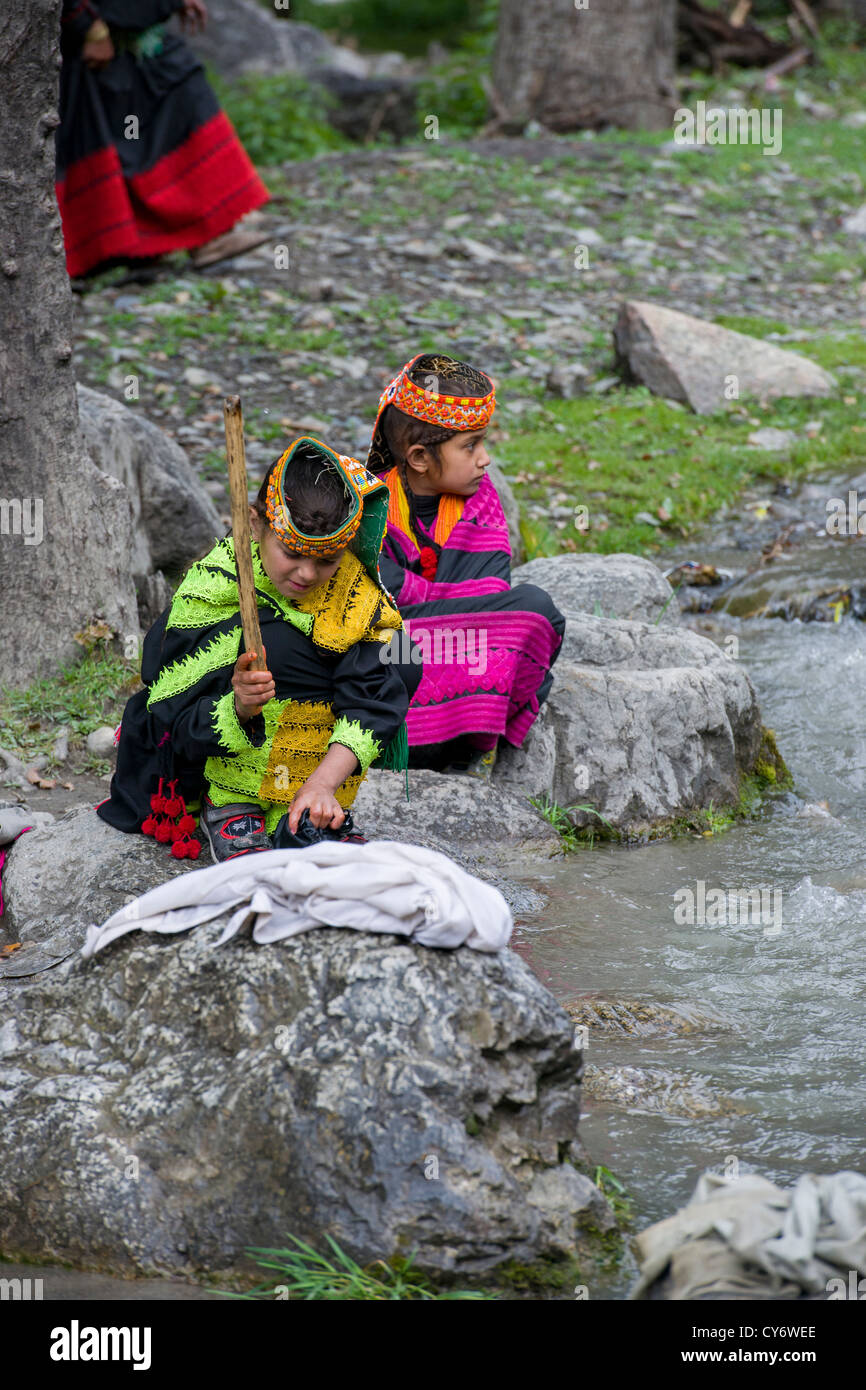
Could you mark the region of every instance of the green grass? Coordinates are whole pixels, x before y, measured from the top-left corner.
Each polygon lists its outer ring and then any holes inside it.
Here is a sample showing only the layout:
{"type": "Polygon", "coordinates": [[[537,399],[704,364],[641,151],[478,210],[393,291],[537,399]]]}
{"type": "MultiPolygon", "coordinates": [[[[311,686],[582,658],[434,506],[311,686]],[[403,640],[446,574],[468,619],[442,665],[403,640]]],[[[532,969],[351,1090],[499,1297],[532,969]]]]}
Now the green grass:
{"type": "MultiPolygon", "coordinates": [[[[80,743],[97,727],[118,722],[129,695],[139,686],[138,663],[127,662],[99,643],[76,664],[65,667],[57,676],[40,679],[21,692],[0,686],[0,746],[18,755],[25,763],[42,754],[50,754],[58,726],[67,725],[71,744],[80,743]]],[[[96,773],[107,770],[108,764],[88,756],[86,764],[79,769],[96,773]]]]}
{"type": "MultiPolygon", "coordinates": [[[[552,522],[524,517],[523,537],[529,557],[566,551],[653,554],[686,538],[749,485],[762,484],[771,492],[777,483],[800,480],[832,470],[855,472],[862,464],[865,428],[862,422],[863,384],[858,378],[842,377],[838,393],[828,398],[788,398],[762,405],[747,399],[730,402],[730,408],[704,418],[675,408],[640,387],[619,387],[600,397],[590,395],[569,401],[543,400],[539,388],[519,389],[515,394],[535,393],[539,405],[495,441],[495,453],[506,468],[520,502],[546,504],[552,493],[562,506],[588,508],[588,529],[582,530],[571,520],[552,522]],[[796,431],[801,437],[789,452],[770,452],[748,447],[748,436],[756,427],[769,425],[796,431]],[[805,438],[802,427],[816,419],[823,426],[817,437],[805,438]],[[636,517],[648,512],[660,525],[636,517]]],[[[866,370],[866,340],[857,332],[809,334],[804,330],[804,341],[782,344],[830,369],[844,364],[866,370]]],[[[728,316],[718,320],[725,326],[758,336],[785,332],[787,326],[771,320],[728,316]]],[[[498,393],[506,409],[511,385],[506,380],[498,393]]]]}
{"type": "Polygon", "coordinates": [[[632,1220],[634,1209],[634,1198],[630,1195],[622,1182],[616,1177],[612,1171],[603,1165],[599,1165],[595,1168],[593,1180],[596,1186],[606,1198],[613,1211],[618,1223],[622,1227],[628,1226],[632,1220]]]}
{"type": "Polygon", "coordinates": [[[608,820],[590,805],[574,803],[563,807],[546,794],[535,798],[529,798],[530,802],[559,834],[564,852],[570,853],[580,848],[593,848],[596,832],[592,827],[576,827],[570,816],[577,811],[595,816],[607,830],[613,833],[613,828],[608,820]]]}
{"type": "Polygon", "coordinates": [[[295,75],[246,74],[230,82],[211,71],[209,77],[220,101],[253,162],[258,165],[279,165],[286,161],[309,158],[324,152],[352,147],[351,142],[331,125],[328,118],[332,102],[324,88],[295,75]]]}
{"type": "Polygon", "coordinates": [[[481,23],[485,23],[498,6],[486,0],[419,0],[407,5],[406,0],[342,0],[338,3],[318,4],[313,0],[292,0],[291,18],[316,25],[341,42],[353,42],[363,49],[372,51],[397,50],[412,55],[423,55],[432,41],[450,46],[472,32],[481,23]]]}
{"type": "Polygon", "coordinates": [[[481,1291],[436,1291],[424,1276],[413,1269],[413,1260],[380,1260],[364,1269],[347,1255],[330,1235],[325,1235],[329,1253],[321,1253],[297,1237],[289,1236],[289,1247],[274,1249],[255,1248],[249,1251],[260,1267],[274,1272],[274,1280],[242,1294],[223,1292],[224,1296],[243,1299],[277,1299],[311,1301],[495,1301],[495,1295],[481,1291]]]}

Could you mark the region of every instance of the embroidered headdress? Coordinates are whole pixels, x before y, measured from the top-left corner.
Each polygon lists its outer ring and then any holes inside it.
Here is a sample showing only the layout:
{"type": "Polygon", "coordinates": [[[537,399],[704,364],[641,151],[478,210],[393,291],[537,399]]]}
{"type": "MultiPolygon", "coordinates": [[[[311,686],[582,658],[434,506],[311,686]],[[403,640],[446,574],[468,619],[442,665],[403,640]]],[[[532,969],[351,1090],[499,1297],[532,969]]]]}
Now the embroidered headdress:
{"type": "Polygon", "coordinates": [[[269,479],[266,498],[266,513],[270,527],[281,540],[292,549],[304,554],[324,558],[348,548],[356,555],[379,588],[385,590],[377,568],[386,524],[389,495],[386,486],[357,460],[339,454],[314,437],[304,436],[294,441],[279,458],[269,479]],[[312,449],[320,456],[324,466],[333,468],[342,480],[349,502],[348,514],[334,531],[324,535],[304,533],[295,524],[291,515],[291,483],[285,483],[292,457],[300,450],[312,449]]]}
{"type": "Polygon", "coordinates": [[[396,463],[382,429],[382,417],[389,404],[405,414],[456,433],[487,428],[495,408],[495,389],[490,377],[477,369],[446,356],[430,354],[420,354],[408,362],[381,395],[366,467],[375,474],[387,473],[396,463]],[[462,394],[454,394],[457,382],[462,394]]]}

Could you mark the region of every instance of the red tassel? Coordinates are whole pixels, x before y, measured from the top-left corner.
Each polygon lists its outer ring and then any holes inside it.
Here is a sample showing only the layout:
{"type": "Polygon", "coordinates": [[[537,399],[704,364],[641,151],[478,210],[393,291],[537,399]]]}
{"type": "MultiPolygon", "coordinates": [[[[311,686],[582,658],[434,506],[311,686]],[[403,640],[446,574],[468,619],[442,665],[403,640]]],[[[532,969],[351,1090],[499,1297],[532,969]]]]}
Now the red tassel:
{"type": "Polygon", "coordinates": [[[178,827],[181,832],[185,834],[191,834],[196,828],[195,818],[188,813],[185,813],[178,822],[178,827]]]}
{"type": "Polygon", "coordinates": [[[172,820],[181,813],[185,808],[182,799],[178,795],[176,790],[177,784],[177,779],[168,782],[168,791],[164,799],[163,809],[166,815],[172,820]]]}
{"type": "Polygon", "coordinates": [[[196,860],[199,856],[202,848],[199,839],[193,838],[189,840],[187,847],[187,856],[191,859],[196,860]]]}
{"type": "Polygon", "coordinates": [[[187,846],[183,841],[178,840],[171,846],[171,855],[177,859],[181,859],[185,857],[187,853],[187,846]]]}
{"type": "Polygon", "coordinates": [[[143,834],[150,836],[154,835],[157,824],[155,816],[151,814],[143,821],[141,829],[143,834]]]}
{"type": "Polygon", "coordinates": [[[166,843],[170,841],[172,828],[165,821],[157,825],[155,832],[155,839],[160,843],[166,843]]]}
{"type": "Polygon", "coordinates": [[[435,551],[430,547],[423,547],[420,551],[420,560],[422,576],[430,582],[434,579],[437,571],[438,559],[435,551]]]}

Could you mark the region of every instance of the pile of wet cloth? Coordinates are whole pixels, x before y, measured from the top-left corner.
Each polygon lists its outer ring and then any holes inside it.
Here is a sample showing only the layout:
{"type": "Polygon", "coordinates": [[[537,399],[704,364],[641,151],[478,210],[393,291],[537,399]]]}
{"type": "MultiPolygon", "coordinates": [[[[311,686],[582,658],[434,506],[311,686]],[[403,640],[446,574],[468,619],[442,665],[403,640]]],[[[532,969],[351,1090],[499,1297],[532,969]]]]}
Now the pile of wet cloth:
{"type": "Polygon", "coordinates": [[[365,844],[325,842],[302,849],[275,850],[242,856],[215,866],[181,874],[126,904],[100,926],[90,925],[81,954],[88,959],[121,935],[136,929],[159,933],[179,932],[232,913],[215,945],[220,946],[249,925],[255,942],[265,945],[322,926],[401,935],[428,947],[452,948],[464,945],[479,951],[494,952],[506,947],[514,924],[510,910],[499,890],[467,873],[443,853],[392,841],[378,841],[365,844]]]}
{"type": "Polygon", "coordinates": [[[755,1173],[730,1178],[709,1172],[702,1174],[690,1203],[673,1216],[646,1229],[635,1240],[641,1264],[639,1280],[628,1296],[632,1299],[703,1300],[818,1298],[832,1300],[866,1295],[866,1175],[845,1171],[825,1176],[804,1175],[787,1191],[755,1173]]]}

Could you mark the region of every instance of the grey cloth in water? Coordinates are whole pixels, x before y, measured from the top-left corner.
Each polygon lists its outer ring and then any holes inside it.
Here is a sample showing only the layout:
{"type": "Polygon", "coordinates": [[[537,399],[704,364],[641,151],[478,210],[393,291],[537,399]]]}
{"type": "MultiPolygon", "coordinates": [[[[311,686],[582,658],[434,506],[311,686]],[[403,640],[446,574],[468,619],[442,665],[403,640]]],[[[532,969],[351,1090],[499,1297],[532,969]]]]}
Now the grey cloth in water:
{"type": "Polygon", "coordinates": [[[795,1298],[805,1295],[829,1297],[829,1280],[866,1275],[866,1176],[850,1171],[825,1176],[803,1175],[789,1191],[751,1173],[734,1179],[707,1172],[699,1180],[692,1201],[675,1215],[646,1229],[635,1239],[641,1264],[640,1277],[629,1298],[646,1299],[653,1284],[666,1275],[663,1296],[669,1300],[795,1298]]]}

